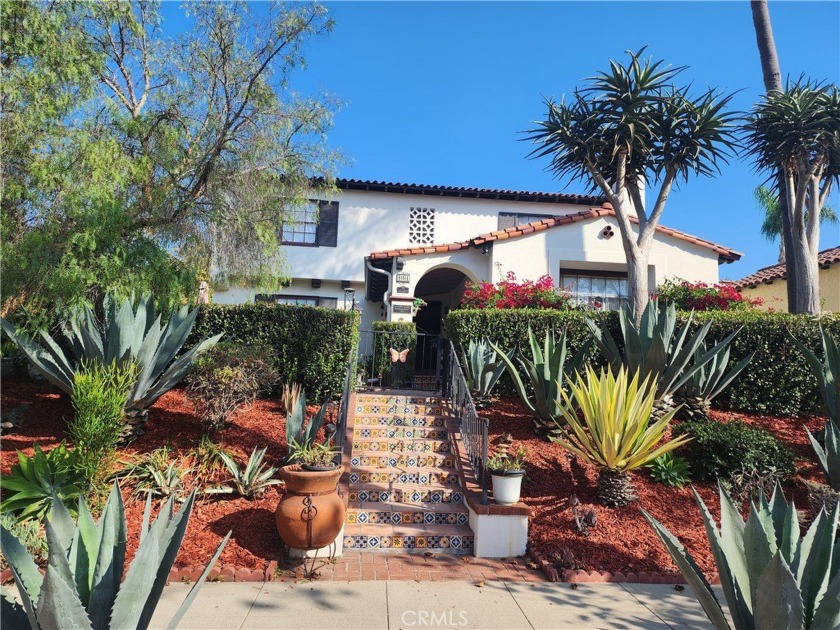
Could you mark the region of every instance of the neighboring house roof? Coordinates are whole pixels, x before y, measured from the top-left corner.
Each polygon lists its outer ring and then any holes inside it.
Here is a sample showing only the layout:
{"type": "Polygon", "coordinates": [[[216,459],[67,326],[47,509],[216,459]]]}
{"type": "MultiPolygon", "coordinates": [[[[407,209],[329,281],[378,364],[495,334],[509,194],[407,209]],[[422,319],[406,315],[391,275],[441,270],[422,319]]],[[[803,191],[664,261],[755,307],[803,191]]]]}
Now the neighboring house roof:
{"type": "MultiPolygon", "coordinates": [[[[745,288],[755,286],[762,283],[769,283],[775,280],[786,278],[786,265],[782,263],[763,268],[739,280],[731,282],[739,290],[745,288]]],[[[818,253],[818,263],[820,267],[826,268],[835,263],[840,263],[840,246],[836,246],[822,251],[818,253]]]]}
{"type": "MultiPolygon", "coordinates": [[[[496,241],[520,237],[525,235],[604,216],[616,216],[615,212],[609,204],[605,204],[601,207],[593,207],[588,210],[550,218],[514,227],[483,234],[466,241],[438,245],[418,246],[409,248],[374,252],[370,254],[370,259],[374,260],[414,255],[451,252],[470,247],[477,247],[496,241]]],[[[720,262],[733,262],[739,260],[743,254],[734,250],[671,228],[659,225],[655,231],[709,249],[718,253],[720,262]]],[[[638,223],[636,217],[631,217],[631,221],[638,223]]]]}
{"type": "Polygon", "coordinates": [[[528,202],[551,203],[564,203],[588,205],[599,204],[603,201],[603,197],[597,196],[547,192],[517,191],[513,190],[446,186],[378,181],[351,179],[336,179],[336,185],[339,189],[408,194],[489,199],[528,202]]]}

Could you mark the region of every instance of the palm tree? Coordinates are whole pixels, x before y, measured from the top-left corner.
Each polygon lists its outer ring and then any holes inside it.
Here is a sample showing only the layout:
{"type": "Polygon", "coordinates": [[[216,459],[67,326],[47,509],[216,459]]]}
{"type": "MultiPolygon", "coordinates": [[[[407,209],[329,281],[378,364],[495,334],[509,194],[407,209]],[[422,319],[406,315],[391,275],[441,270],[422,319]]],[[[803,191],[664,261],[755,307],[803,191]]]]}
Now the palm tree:
{"type": "MultiPolygon", "coordinates": [[[[764,218],[761,228],[761,233],[768,241],[773,242],[779,237],[779,256],[778,260],[780,264],[786,262],[784,238],[781,238],[783,228],[782,215],[779,196],[766,186],[761,186],[755,189],[754,194],[757,203],[764,213],[764,218]]],[[[838,222],[838,216],[830,206],[825,205],[821,209],[819,222],[835,224],[838,222]]]]}
{"type": "MultiPolygon", "coordinates": [[[[773,34],[768,5],[766,0],[751,0],[750,4],[763,75],[763,79],[766,93],[782,92],[781,72],[773,34]]],[[[789,216],[786,211],[787,201],[783,194],[780,198],[780,207],[781,231],[780,248],[783,253],[791,251],[792,243],[792,237],[789,216]]],[[[789,309],[795,304],[797,292],[797,270],[794,265],[787,265],[787,293],[789,309]]],[[[777,175],[777,191],[784,190],[784,173],[780,170],[777,175]]],[[[785,258],[779,262],[788,262],[785,258]]]]}
{"type": "Polygon", "coordinates": [[[587,85],[559,103],[547,100],[547,117],[527,134],[536,146],[529,157],[550,157],[549,169],[557,176],[586,181],[593,191],[600,191],[610,202],[615,211],[627,263],[628,285],[634,318],[638,324],[649,298],[648,281],[648,261],[655,231],[673,186],[693,175],[711,175],[719,171],[718,164],[724,161],[735,145],[735,115],[724,111],[731,98],[711,88],[697,96],[690,94],[689,86],[678,86],[673,82],[684,68],[668,68],[663,61],[641,60],[643,50],[630,54],[627,65],[611,60],[609,70],[587,80],[587,85]],[[644,187],[653,184],[659,185],[653,206],[648,213],[644,200],[644,187]]]}
{"type": "Polygon", "coordinates": [[[794,302],[789,304],[789,311],[796,313],[818,314],[820,310],[818,263],[820,216],[833,184],[840,178],[840,91],[836,85],[826,85],[801,79],[787,85],[784,92],[772,92],[754,107],[744,127],[746,146],[760,170],[783,173],[787,209],[780,209],[782,216],[787,215],[790,222],[792,246],[786,248],[787,274],[794,268],[798,283],[794,302]]]}

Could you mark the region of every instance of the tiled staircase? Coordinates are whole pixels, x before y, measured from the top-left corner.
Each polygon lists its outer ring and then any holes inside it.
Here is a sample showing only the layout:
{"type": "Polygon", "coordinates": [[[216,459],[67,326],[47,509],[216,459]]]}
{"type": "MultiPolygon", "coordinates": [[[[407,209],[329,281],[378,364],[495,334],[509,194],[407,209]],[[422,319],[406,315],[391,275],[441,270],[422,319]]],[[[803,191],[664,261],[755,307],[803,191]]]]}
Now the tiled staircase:
{"type": "Polygon", "coordinates": [[[440,552],[471,555],[475,538],[468,524],[468,513],[451,450],[449,432],[456,428],[445,400],[438,397],[378,394],[357,394],[352,416],[352,447],[349,452],[349,500],[344,542],[344,549],[365,551],[440,552]]]}

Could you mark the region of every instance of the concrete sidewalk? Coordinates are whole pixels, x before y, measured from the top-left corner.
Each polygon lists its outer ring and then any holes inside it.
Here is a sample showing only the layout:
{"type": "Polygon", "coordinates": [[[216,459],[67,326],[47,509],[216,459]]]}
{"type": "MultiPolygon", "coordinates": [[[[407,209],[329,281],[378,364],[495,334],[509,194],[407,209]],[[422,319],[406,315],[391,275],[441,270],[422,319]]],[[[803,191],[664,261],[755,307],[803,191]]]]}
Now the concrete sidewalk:
{"type": "MultiPolygon", "coordinates": [[[[359,581],[333,583],[207,583],[178,627],[198,629],[405,629],[453,628],[474,629],[630,629],[711,628],[697,601],[689,590],[679,592],[669,585],[621,584],[581,584],[575,589],[564,583],[522,583],[486,582],[482,588],[469,582],[359,581]]],[[[152,623],[153,628],[165,627],[187,593],[190,585],[173,584],[166,588],[152,623]]]]}

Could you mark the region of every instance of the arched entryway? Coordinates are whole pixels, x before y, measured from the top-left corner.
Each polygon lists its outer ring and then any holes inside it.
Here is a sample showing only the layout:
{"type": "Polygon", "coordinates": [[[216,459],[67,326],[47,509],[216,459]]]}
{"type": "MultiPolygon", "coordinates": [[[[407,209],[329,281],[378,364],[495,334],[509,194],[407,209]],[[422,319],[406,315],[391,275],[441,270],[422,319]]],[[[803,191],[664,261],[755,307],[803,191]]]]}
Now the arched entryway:
{"type": "Polygon", "coordinates": [[[414,296],[427,302],[427,306],[419,310],[414,320],[419,331],[435,335],[440,334],[442,321],[448,312],[458,306],[468,283],[474,280],[469,273],[450,265],[446,265],[431,269],[425,273],[418,282],[414,290],[414,296]]]}

